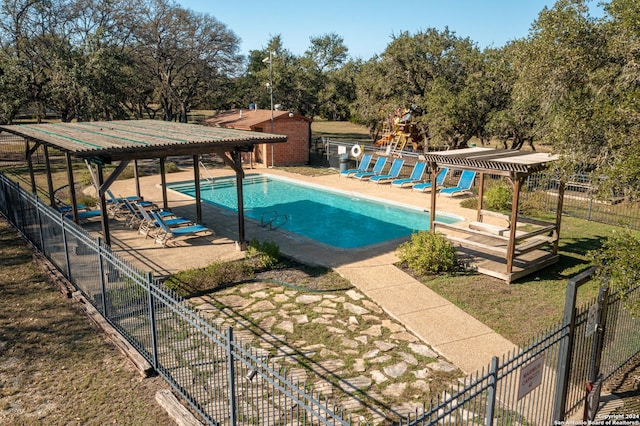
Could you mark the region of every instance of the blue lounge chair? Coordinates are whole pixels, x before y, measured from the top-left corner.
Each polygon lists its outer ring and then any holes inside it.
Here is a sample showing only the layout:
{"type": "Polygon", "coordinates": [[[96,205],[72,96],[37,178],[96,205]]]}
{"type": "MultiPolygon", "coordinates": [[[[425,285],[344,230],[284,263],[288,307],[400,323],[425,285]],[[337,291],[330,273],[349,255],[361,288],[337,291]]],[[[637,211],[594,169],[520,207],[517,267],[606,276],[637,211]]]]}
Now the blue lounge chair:
{"type": "Polygon", "coordinates": [[[115,218],[122,214],[127,215],[131,213],[129,209],[124,204],[125,201],[138,203],[144,207],[149,207],[158,208],[153,202],[143,201],[141,197],[136,196],[120,197],[115,197],[109,188],[105,192],[108,198],[107,200],[108,204],[107,212],[115,218]]]}
{"type": "MultiPolygon", "coordinates": [[[[97,209],[93,210],[82,204],[78,204],[77,206],[78,220],[84,220],[102,216],[101,215],[101,211],[97,209]]],[[[64,204],[57,207],[60,212],[67,218],[73,220],[72,206],[64,204]]]]}
{"type": "Polygon", "coordinates": [[[389,174],[373,176],[368,180],[371,182],[375,182],[376,184],[389,182],[397,178],[401,171],[404,164],[404,159],[394,159],[394,160],[388,173],[389,174]]]}
{"type": "Polygon", "coordinates": [[[444,188],[440,190],[440,194],[445,194],[451,197],[456,194],[468,192],[473,184],[475,178],[476,172],[468,170],[464,170],[461,175],[459,180],[457,186],[454,187],[444,188]]]}
{"type": "Polygon", "coordinates": [[[348,177],[353,174],[358,173],[362,173],[368,171],[372,158],[372,154],[363,154],[360,162],[357,168],[345,170],[340,172],[340,177],[348,177]]]}
{"type": "MultiPolygon", "coordinates": [[[[102,216],[101,215],[101,211],[99,210],[83,210],[77,212],[78,214],[78,219],[80,220],[84,220],[102,216]]],[[[73,214],[74,213],[70,212],[65,214],[65,217],[69,219],[73,220],[73,214]]]]}
{"type": "Polygon", "coordinates": [[[386,165],[387,157],[378,157],[372,171],[364,172],[360,172],[349,176],[360,180],[367,180],[373,176],[381,175],[385,165],[386,165]]]}
{"type": "MultiPolygon", "coordinates": [[[[139,226],[142,221],[145,220],[144,216],[140,214],[140,213],[134,205],[135,204],[143,208],[147,208],[147,205],[136,203],[133,204],[125,198],[121,200],[124,207],[125,225],[133,228],[137,225],[139,226]]],[[[173,213],[163,211],[158,213],[163,217],[173,216],[173,213]]],[[[151,206],[153,208],[153,202],[151,206]]]]}
{"type": "Polygon", "coordinates": [[[422,180],[426,166],[426,162],[417,162],[415,165],[409,178],[396,179],[391,182],[392,187],[397,187],[401,188],[405,185],[412,186],[418,183],[422,180]]]}
{"type": "Polygon", "coordinates": [[[205,236],[213,233],[212,230],[204,226],[197,224],[182,227],[170,228],[156,211],[150,211],[152,216],[158,224],[160,228],[157,233],[155,239],[156,243],[161,243],[165,248],[168,242],[168,241],[174,238],[184,236],[205,236]]]}
{"type": "MultiPolygon", "coordinates": [[[[132,204],[142,218],[138,228],[138,232],[146,236],[152,235],[153,231],[157,231],[160,227],[159,223],[153,219],[147,210],[143,207],[137,204],[132,204]]],[[[171,227],[192,225],[194,224],[191,220],[181,217],[168,217],[174,214],[170,212],[159,212],[167,226],[171,227]]]]}
{"type": "Polygon", "coordinates": [[[117,197],[116,198],[109,188],[105,192],[109,198],[108,202],[117,203],[121,203],[123,199],[126,199],[131,202],[141,202],[142,198],[138,196],[117,197]]]}
{"type": "MultiPolygon", "coordinates": [[[[443,168],[436,177],[436,189],[437,189],[443,186],[446,177],[448,172],[448,168],[443,168]]],[[[427,190],[431,190],[432,183],[430,180],[422,183],[414,184],[412,190],[414,190],[422,192],[426,192],[427,190]]]]}
{"type": "MultiPolygon", "coordinates": [[[[72,211],[72,206],[66,205],[59,205],[58,208],[59,211],[63,213],[66,213],[72,211]]],[[[77,206],[77,210],[81,211],[82,210],[90,210],[86,205],[82,204],[78,204],[77,206]]]]}

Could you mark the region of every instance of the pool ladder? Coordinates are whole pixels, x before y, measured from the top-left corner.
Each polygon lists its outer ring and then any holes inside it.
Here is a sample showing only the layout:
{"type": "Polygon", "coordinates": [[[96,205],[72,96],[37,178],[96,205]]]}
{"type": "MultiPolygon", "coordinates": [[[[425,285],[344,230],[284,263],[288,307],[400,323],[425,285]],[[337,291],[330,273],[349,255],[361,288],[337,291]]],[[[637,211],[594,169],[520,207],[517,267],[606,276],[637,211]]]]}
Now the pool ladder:
{"type": "Polygon", "coordinates": [[[285,214],[279,214],[276,210],[263,212],[261,216],[260,225],[262,228],[269,227],[269,230],[273,230],[278,228],[286,224],[288,220],[288,216],[285,214]]]}

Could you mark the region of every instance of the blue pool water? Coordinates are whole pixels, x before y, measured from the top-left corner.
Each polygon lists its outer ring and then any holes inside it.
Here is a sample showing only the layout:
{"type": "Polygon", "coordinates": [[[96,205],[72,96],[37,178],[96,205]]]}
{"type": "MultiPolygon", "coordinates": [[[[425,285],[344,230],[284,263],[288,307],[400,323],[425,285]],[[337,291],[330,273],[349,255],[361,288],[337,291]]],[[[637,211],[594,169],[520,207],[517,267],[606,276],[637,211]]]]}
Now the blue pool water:
{"type": "MultiPolygon", "coordinates": [[[[286,179],[261,175],[247,175],[243,182],[244,203],[246,216],[264,224],[273,219],[273,226],[338,248],[358,248],[410,235],[416,231],[429,229],[429,215],[424,211],[356,197],[351,194],[325,190],[286,179]]],[[[204,202],[237,212],[237,194],[235,177],[216,178],[213,184],[201,183],[201,197],[204,202]]],[[[168,184],[169,188],[184,194],[195,196],[195,188],[192,181],[168,184]]],[[[455,216],[446,216],[438,215],[437,220],[450,223],[462,220],[455,216]]]]}

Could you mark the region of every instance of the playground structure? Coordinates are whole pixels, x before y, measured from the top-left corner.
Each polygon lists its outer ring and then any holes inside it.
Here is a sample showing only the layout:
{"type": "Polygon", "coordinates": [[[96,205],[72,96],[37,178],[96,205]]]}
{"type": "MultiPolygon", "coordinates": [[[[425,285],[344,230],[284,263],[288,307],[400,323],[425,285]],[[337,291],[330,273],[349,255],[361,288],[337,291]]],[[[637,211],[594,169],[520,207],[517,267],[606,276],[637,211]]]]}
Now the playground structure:
{"type": "Polygon", "coordinates": [[[382,137],[374,144],[389,155],[401,155],[403,151],[418,152],[424,150],[424,138],[420,131],[415,119],[421,115],[422,111],[418,106],[412,105],[410,108],[398,109],[394,112],[393,116],[383,122],[382,129],[382,137]]]}

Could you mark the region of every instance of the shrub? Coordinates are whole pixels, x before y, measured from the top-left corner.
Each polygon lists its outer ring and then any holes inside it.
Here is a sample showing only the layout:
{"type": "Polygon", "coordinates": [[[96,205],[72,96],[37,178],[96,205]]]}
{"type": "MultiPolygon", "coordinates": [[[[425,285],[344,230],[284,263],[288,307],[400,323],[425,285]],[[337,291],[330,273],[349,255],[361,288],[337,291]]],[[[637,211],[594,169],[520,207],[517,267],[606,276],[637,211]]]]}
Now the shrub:
{"type": "Polygon", "coordinates": [[[98,202],[97,198],[89,195],[81,195],[77,197],[77,203],[92,207],[93,206],[97,206],[98,202]]]}
{"type": "Polygon", "coordinates": [[[500,181],[486,190],[485,195],[485,205],[487,209],[499,212],[510,212],[512,203],[512,189],[505,181],[500,181]]]}
{"type": "Polygon", "coordinates": [[[473,210],[477,209],[478,201],[478,197],[471,197],[464,199],[460,202],[460,206],[464,208],[473,209],[473,210]]]}
{"type": "Polygon", "coordinates": [[[278,245],[271,241],[265,241],[261,243],[254,238],[250,243],[246,253],[246,258],[253,258],[257,259],[259,266],[266,269],[273,267],[279,263],[281,259],[281,254],[278,245]]]}
{"type": "Polygon", "coordinates": [[[410,241],[406,242],[399,246],[399,257],[401,261],[405,263],[419,274],[434,273],[452,271],[456,266],[456,250],[450,241],[440,234],[427,231],[420,231],[412,235],[410,241]]]}
{"type": "Polygon", "coordinates": [[[184,271],[171,275],[165,282],[166,286],[184,296],[213,289],[222,285],[244,281],[253,277],[253,271],[250,265],[244,261],[235,261],[231,262],[215,262],[203,269],[192,269],[184,271]]]}
{"type": "Polygon", "coordinates": [[[603,283],[610,282],[616,289],[620,289],[627,307],[635,317],[640,316],[640,301],[636,298],[629,300],[627,292],[636,286],[640,281],[640,235],[624,228],[621,232],[615,232],[604,241],[602,249],[589,252],[589,256],[594,264],[598,268],[597,275],[603,283]]]}
{"type": "Polygon", "coordinates": [[[177,164],[174,162],[166,162],[165,165],[165,172],[168,173],[176,173],[181,171],[177,164]]]}

